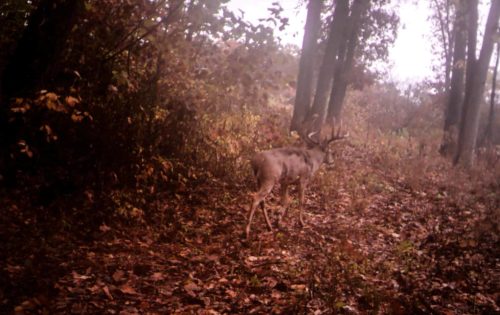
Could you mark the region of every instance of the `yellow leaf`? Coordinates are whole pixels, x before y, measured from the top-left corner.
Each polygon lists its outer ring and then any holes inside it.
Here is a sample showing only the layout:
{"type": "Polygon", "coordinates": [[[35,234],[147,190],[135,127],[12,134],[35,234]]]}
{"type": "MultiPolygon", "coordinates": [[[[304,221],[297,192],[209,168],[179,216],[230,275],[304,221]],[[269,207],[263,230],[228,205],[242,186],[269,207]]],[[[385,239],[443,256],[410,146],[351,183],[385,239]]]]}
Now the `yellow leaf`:
{"type": "Polygon", "coordinates": [[[31,108],[29,104],[24,104],[18,107],[15,107],[11,108],[11,111],[15,113],[24,113],[26,112],[31,108]]]}
{"type": "Polygon", "coordinates": [[[81,122],[83,119],[85,117],[76,113],[74,113],[71,115],[71,119],[75,122],[81,122]]]}
{"type": "Polygon", "coordinates": [[[67,96],[65,99],[66,104],[71,107],[74,107],[77,103],[78,105],[80,101],[76,98],[71,96],[67,96]]]}
{"type": "Polygon", "coordinates": [[[58,97],[58,95],[52,92],[48,92],[50,93],[45,94],[45,96],[48,100],[53,101],[57,101],[58,97]]]}

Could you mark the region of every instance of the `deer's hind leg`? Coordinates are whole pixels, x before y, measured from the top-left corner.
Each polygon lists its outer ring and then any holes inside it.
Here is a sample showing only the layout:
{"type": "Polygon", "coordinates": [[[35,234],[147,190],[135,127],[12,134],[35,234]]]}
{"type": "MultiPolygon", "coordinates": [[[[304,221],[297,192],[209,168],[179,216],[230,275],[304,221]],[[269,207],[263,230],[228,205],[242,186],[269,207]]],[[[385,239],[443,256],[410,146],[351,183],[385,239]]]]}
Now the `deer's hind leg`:
{"type": "Polygon", "coordinates": [[[303,218],[303,214],[304,196],[305,198],[304,192],[306,185],[307,187],[307,182],[303,181],[302,180],[299,184],[298,191],[299,189],[299,222],[302,228],[303,226],[304,228],[305,224],[303,218]]]}
{"type": "Polygon", "coordinates": [[[251,226],[252,221],[256,210],[259,205],[263,211],[267,225],[270,231],[272,231],[272,227],[269,219],[267,211],[264,204],[264,200],[269,194],[272,190],[274,183],[264,183],[255,194],[251,204],[250,213],[248,221],[246,228],[246,237],[249,238],[251,226]]]}

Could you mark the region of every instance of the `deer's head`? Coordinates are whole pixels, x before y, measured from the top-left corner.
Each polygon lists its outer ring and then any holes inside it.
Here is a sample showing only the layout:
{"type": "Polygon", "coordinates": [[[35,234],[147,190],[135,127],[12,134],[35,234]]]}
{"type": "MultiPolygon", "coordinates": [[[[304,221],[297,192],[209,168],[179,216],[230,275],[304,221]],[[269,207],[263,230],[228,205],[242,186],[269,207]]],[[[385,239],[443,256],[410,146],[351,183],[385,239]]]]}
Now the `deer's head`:
{"type": "Polygon", "coordinates": [[[342,132],[342,122],[340,121],[337,128],[335,125],[335,121],[331,122],[333,123],[325,124],[321,127],[319,131],[310,132],[306,134],[302,138],[306,143],[310,149],[321,151],[324,155],[324,163],[329,164],[333,164],[333,157],[330,145],[332,142],[346,138],[350,134],[342,132]]]}

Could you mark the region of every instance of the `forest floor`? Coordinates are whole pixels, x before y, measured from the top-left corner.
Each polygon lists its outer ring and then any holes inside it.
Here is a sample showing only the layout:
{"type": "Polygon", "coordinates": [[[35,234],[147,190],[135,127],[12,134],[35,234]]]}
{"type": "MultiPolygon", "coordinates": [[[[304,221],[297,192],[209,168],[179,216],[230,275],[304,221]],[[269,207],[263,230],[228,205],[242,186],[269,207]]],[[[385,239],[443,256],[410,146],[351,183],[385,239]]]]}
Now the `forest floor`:
{"type": "MultiPolygon", "coordinates": [[[[243,238],[251,187],[225,184],[215,179],[164,202],[176,208],[174,223],[161,229],[146,227],[101,225],[99,233],[90,240],[75,240],[68,242],[65,235],[54,235],[40,247],[25,251],[34,241],[22,237],[30,222],[10,223],[1,236],[11,245],[8,254],[0,260],[0,313],[33,314],[220,314],[224,313],[273,314],[432,314],[500,314],[498,210],[498,183],[475,180],[461,173],[450,183],[450,168],[412,163],[401,161],[391,167],[376,157],[369,159],[348,147],[333,167],[326,167],[307,191],[304,228],[299,227],[295,201],[282,227],[271,232],[267,231],[262,214],[257,214],[250,239],[243,238]],[[20,249],[18,255],[13,254],[16,246],[20,249]]],[[[267,203],[275,217],[279,209],[276,192],[267,203]]]]}

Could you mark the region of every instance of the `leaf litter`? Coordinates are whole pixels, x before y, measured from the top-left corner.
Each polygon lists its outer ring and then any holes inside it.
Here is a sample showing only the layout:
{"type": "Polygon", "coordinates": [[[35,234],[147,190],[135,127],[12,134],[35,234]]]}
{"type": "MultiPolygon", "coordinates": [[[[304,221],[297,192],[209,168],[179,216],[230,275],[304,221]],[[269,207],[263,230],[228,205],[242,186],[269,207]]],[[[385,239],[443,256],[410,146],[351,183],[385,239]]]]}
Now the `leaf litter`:
{"type": "MultiPolygon", "coordinates": [[[[181,197],[168,200],[171,207],[193,209],[177,213],[175,224],[149,229],[140,226],[100,225],[100,236],[89,242],[63,243],[37,266],[37,257],[9,257],[2,266],[4,284],[0,293],[2,309],[18,314],[41,313],[77,314],[98,313],[123,314],[222,314],[236,313],[261,314],[356,314],[373,313],[414,314],[500,313],[498,223],[490,221],[498,215],[498,183],[485,186],[471,180],[456,180],[452,185],[442,171],[428,171],[418,186],[408,185],[407,178],[396,171],[376,174],[376,183],[360,187],[359,178],[364,174],[377,172],[363,156],[346,155],[329,173],[333,175],[328,188],[321,187],[317,179],[308,190],[305,208],[307,225],[301,229],[298,224],[297,212],[293,205],[281,228],[268,233],[261,214],[256,217],[255,231],[250,240],[242,238],[250,190],[230,189],[230,185],[213,182],[195,187],[187,187],[189,194],[198,196],[197,203],[186,205],[181,197]],[[30,285],[27,276],[34,277],[36,289],[28,290],[23,287],[30,285]],[[220,192],[229,193],[231,198],[220,198],[220,192]]],[[[275,215],[279,208],[274,196],[269,203],[275,215]]]]}

